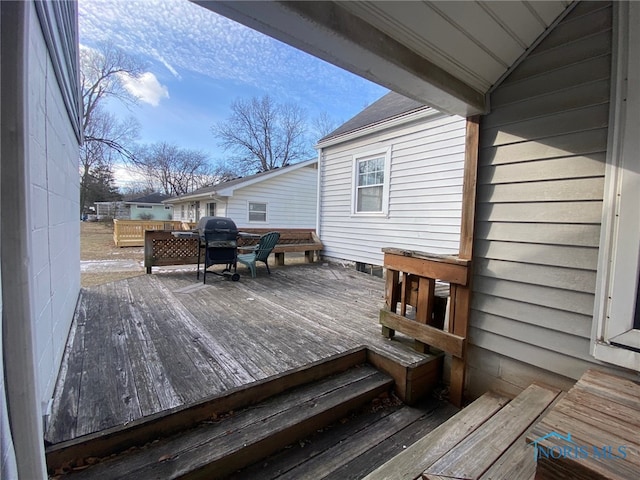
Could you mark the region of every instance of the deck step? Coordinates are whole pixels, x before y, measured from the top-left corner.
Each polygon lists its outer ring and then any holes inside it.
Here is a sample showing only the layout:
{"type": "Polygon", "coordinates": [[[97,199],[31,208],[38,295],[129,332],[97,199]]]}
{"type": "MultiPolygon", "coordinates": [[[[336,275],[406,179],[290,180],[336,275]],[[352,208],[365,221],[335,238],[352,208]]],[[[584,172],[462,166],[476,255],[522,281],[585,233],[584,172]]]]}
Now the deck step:
{"type": "Polygon", "coordinates": [[[533,450],[527,446],[525,439],[527,433],[539,418],[546,413],[560,395],[560,391],[555,388],[532,384],[512,400],[495,392],[488,392],[442,425],[367,476],[365,480],[399,480],[420,478],[436,480],[441,478],[479,480],[502,478],[531,480],[535,472],[533,450]]]}
{"type": "Polygon", "coordinates": [[[301,439],[343,417],[351,411],[390,389],[393,383],[391,378],[368,365],[353,368],[342,373],[278,395],[244,410],[230,414],[225,418],[204,423],[192,429],[97,464],[68,476],[72,479],[104,479],[129,478],[150,479],[193,478],[212,479],[221,478],[269,455],[289,444],[301,439]]]}
{"type": "Polygon", "coordinates": [[[268,480],[328,479],[340,480],[360,479],[376,468],[405,449],[457,413],[459,409],[446,401],[433,398],[426,399],[414,406],[407,406],[394,397],[383,399],[377,399],[332,425],[317,432],[311,436],[286,447],[277,453],[231,475],[227,480],[252,480],[257,478],[268,480]]]}

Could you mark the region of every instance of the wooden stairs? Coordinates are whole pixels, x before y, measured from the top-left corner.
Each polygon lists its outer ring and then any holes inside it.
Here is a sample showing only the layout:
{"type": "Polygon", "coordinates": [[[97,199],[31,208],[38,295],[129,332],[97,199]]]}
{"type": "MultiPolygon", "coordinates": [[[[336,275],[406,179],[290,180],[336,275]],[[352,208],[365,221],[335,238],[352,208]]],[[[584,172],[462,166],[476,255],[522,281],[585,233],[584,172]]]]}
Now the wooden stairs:
{"type": "MultiPolygon", "coordinates": [[[[76,468],[64,475],[64,479],[115,479],[128,478],[149,479],[169,479],[173,478],[206,479],[222,478],[314,433],[318,430],[346,416],[350,412],[384,393],[389,392],[393,385],[393,379],[368,365],[360,365],[326,378],[292,389],[236,412],[230,412],[220,418],[211,418],[195,427],[129,450],[123,454],[98,462],[98,459],[87,459],[85,468],[76,468]]],[[[52,471],[53,476],[60,472],[52,471]]]]}

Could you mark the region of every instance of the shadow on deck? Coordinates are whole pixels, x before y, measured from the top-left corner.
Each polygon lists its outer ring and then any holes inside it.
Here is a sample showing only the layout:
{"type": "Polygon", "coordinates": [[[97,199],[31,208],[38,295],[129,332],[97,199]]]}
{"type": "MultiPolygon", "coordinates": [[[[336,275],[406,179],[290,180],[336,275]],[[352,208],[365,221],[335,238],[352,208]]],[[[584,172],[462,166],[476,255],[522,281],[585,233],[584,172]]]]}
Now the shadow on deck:
{"type": "Polygon", "coordinates": [[[52,415],[48,424],[46,441],[51,445],[83,441],[157,417],[254,385],[261,385],[295,371],[302,377],[311,365],[322,371],[324,362],[356,355],[394,377],[399,397],[411,403],[440,380],[442,357],[414,352],[412,339],[399,337],[394,341],[385,340],[380,334],[379,311],[384,302],[384,282],[380,279],[338,266],[297,265],[276,268],[270,276],[261,271],[255,280],[245,275],[238,283],[216,278],[205,286],[196,280],[194,272],[175,272],[141,276],[85,289],[81,293],[57,385],[52,415]]]}

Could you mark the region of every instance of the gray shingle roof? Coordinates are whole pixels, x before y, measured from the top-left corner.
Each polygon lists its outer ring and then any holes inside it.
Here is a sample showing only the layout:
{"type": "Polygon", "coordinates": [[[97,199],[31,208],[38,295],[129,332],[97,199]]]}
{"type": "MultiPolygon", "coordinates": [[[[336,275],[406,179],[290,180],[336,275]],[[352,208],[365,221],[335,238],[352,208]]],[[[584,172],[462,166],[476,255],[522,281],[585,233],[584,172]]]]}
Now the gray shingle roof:
{"type": "Polygon", "coordinates": [[[167,199],[171,196],[164,194],[155,192],[145,196],[129,200],[124,203],[138,203],[142,204],[146,203],[153,204],[161,204],[163,200],[167,199]]]}
{"type": "Polygon", "coordinates": [[[427,107],[421,103],[403,96],[395,92],[390,92],[366,108],[332,132],[326,136],[320,139],[318,143],[322,142],[330,138],[361,129],[370,125],[416,110],[422,109],[427,107]]]}
{"type": "Polygon", "coordinates": [[[300,167],[301,164],[312,163],[318,160],[316,158],[292,164],[272,170],[270,170],[243,177],[239,177],[235,179],[219,183],[211,186],[203,187],[187,194],[176,197],[172,197],[171,200],[175,200],[186,197],[191,197],[211,193],[251,181],[262,176],[273,175],[275,171],[282,172],[291,169],[300,167]]]}

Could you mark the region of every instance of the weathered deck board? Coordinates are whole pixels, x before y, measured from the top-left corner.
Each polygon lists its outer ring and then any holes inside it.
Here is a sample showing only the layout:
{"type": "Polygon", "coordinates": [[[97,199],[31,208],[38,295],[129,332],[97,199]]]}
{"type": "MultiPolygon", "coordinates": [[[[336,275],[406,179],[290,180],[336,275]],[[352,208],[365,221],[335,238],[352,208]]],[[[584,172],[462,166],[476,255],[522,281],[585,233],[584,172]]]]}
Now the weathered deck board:
{"type": "Polygon", "coordinates": [[[377,313],[384,301],[384,284],[382,280],[346,268],[316,265],[274,267],[272,273],[253,279],[243,274],[240,283],[216,278],[206,285],[196,280],[194,272],[170,272],[131,278],[83,290],[74,322],[74,337],[70,339],[55,394],[53,412],[46,436],[47,441],[54,444],[111,427],[121,426],[131,421],[239,387],[363,346],[385,354],[406,366],[419,365],[434,357],[413,352],[411,341],[400,336],[393,343],[380,336],[377,313]]]}
{"type": "Polygon", "coordinates": [[[536,478],[574,478],[578,479],[607,478],[616,479],[637,478],[640,467],[640,459],[636,452],[640,451],[640,440],[637,433],[640,426],[640,383],[606,372],[591,369],[587,371],[571,389],[532,430],[528,437],[529,442],[536,441],[539,449],[536,478]],[[547,456],[543,453],[555,449],[559,450],[576,445],[581,447],[580,455],[547,456]]]}
{"type": "Polygon", "coordinates": [[[360,397],[371,398],[390,387],[391,379],[370,367],[361,367],[272,398],[253,408],[249,408],[219,422],[211,422],[163,441],[147,449],[142,449],[131,455],[123,455],[76,474],[73,478],[102,479],[137,478],[179,478],[186,474],[200,478],[219,478],[234,471],[238,466],[261,457],[266,452],[273,451],[304,434],[317,429],[316,422],[322,425],[321,417],[327,416],[336,420],[348,410],[351,403],[361,403],[360,397]]]}
{"type": "Polygon", "coordinates": [[[340,480],[359,479],[413,443],[456,413],[458,409],[449,403],[429,398],[416,407],[393,404],[368,405],[360,411],[279,452],[231,475],[230,480],[248,480],[258,478],[283,480],[289,478],[320,478],[340,480]]]}
{"type": "Polygon", "coordinates": [[[418,420],[422,414],[418,409],[406,408],[395,412],[373,425],[353,434],[343,442],[335,445],[296,468],[279,477],[280,480],[296,480],[304,478],[310,478],[317,479],[324,478],[344,464],[354,459],[376,445],[382,442],[388,437],[393,435],[403,428],[418,420]]]}
{"type": "Polygon", "coordinates": [[[400,453],[431,431],[446,421],[460,410],[449,402],[440,402],[436,408],[409,425],[401,429],[364,453],[327,476],[327,480],[359,480],[391,458],[400,453]]]}
{"type": "Polygon", "coordinates": [[[434,475],[462,479],[474,479],[478,478],[491,467],[501,455],[509,449],[516,439],[524,440],[520,437],[529,429],[531,425],[552,403],[560,392],[535,385],[530,386],[498,412],[481,427],[468,436],[453,449],[429,467],[425,472],[426,476],[434,475]],[[477,449],[486,446],[488,450],[479,456],[477,449]]]}

